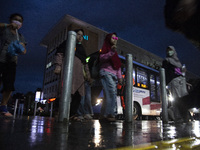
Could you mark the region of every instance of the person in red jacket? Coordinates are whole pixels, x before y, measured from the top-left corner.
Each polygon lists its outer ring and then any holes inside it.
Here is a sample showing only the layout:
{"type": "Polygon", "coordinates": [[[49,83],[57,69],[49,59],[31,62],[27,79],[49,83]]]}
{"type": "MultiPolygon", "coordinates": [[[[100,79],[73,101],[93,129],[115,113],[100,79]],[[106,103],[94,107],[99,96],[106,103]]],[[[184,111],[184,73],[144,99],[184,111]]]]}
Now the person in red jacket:
{"type": "Polygon", "coordinates": [[[105,94],[105,99],[104,99],[101,113],[102,119],[106,119],[108,121],[115,121],[116,100],[117,92],[117,82],[121,83],[122,82],[121,69],[121,62],[116,50],[117,46],[116,47],[118,38],[116,33],[109,33],[111,34],[107,34],[99,57],[100,65],[100,74],[101,82],[103,86],[104,96],[105,94]]]}

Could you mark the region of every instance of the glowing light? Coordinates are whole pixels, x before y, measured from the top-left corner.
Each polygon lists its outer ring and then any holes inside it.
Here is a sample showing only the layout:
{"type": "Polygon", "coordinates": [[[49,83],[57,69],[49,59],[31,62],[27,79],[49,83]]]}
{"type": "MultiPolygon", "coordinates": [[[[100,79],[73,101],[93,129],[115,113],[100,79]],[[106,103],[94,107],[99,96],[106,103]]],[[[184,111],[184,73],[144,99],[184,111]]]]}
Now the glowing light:
{"type": "Polygon", "coordinates": [[[48,100],[51,102],[57,100],[55,99],[57,98],[52,98],[48,100]]]}
{"type": "Polygon", "coordinates": [[[87,35],[83,35],[83,38],[86,40],[88,40],[88,36],[87,35]]]}
{"type": "Polygon", "coordinates": [[[200,137],[199,123],[199,121],[195,121],[194,125],[193,123],[194,131],[193,129],[194,134],[198,137],[200,137]]]}
{"type": "Polygon", "coordinates": [[[93,140],[95,144],[95,147],[99,147],[100,144],[102,140],[101,133],[101,126],[98,120],[95,120],[94,123],[94,139],[93,140]]]}
{"type": "Polygon", "coordinates": [[[87,57],[86,59],[86,63],[88,63],[90,59],[90,57],[87,57]]]}
{"type": "Polygon", "coordinates": [[[37,91],[35,95],[35,101],[39,102],[40,100],[41,92],[39,91],[37,91]]]}
{"type": "Polygon", "coordinates": [[[97,106],[98,105],[102,102],[102,99],[97,99],[97,101],[95,105],[97,106]]]}
{"type": "Polygon", "coordinates": [[[171,93],[170,93],[168,98],[170,102],[171,101],[174,101],[174,99],[171,93]]]}

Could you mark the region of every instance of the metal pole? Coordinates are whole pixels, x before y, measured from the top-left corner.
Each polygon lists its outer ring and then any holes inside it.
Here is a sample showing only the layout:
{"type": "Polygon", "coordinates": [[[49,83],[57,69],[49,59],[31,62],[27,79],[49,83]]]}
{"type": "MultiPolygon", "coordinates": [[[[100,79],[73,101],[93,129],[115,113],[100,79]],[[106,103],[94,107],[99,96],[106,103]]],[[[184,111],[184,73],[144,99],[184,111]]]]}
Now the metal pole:
{"type": "Polygon", "coordinates": [[[36,115],[37,103],[35,100],[34,114],[35,117],[36,115]]]}
{"type": "Polygon", "coordinates": [[[16,116],[16,112],[18,103],[18,99],[17,98],[15,102],[14,115],[14,119],[16,116]]]}
{"type": "Polygon", "coordinates": [[[166,85],[165,74],[165,70],[164,68],[160,68],[160,80],[161,94],[162,108],[162,120],[164,124],[167,124],[168,122],[168,115],[167,104],[167,100],[166,85]]]}
{"type": "Polygon", "coordinates": [[[51,102],[51,107],[50,118],[52,118],[53,108],[53,102],[51,102]]]}
{"type": "Polygon", "coordinates": [[[28,98],[28,102],[27,111],[27,116],[29,114],[29,110],[30,106],[31,96],[29,94],[28,98]]]}
{"type": "Polygon", "coordinates": [[[133,101],[132,97],[133,87],[133,67],[132,58],[132,54],[127,54],[126,57],[126,73],[125,80],[126,78],[125,91],[125,121],[128,122],[132,122],[133,120],[133,101]]]}
{"type": "Polygon", "coordinates": [[[73,71],[74,57],[75,53],[76,39],[76,32],[72,31],[70,31],[69,30],[68,35],[67,43],[65,51],[65,56],[63,70],[64,75],[63,76],[63,85],[61,97],[59,105],[59,116],[58,120],[61,122],[65,121],[64,120],[68,122],[69,120],[70,107],[71,95],[72,79],[73,71]]]}

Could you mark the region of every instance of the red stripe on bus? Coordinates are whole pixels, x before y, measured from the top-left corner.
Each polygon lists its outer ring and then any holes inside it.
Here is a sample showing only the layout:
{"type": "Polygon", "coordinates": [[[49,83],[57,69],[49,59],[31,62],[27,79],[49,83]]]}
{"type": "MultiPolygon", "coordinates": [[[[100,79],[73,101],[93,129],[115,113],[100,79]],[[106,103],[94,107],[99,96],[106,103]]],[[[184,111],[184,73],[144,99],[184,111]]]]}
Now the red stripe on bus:
{"type": "Polygon", "coordinates": [[[150,104],[150,97],[147,97],[142,99],[142,103],[143,105],[147,105],[150,104]]]}
{"type": "Polygon", "coordinates": [[[161,108],[161,104],[151,104],[150,106],[150,110],[159,109],[161,108]]]}

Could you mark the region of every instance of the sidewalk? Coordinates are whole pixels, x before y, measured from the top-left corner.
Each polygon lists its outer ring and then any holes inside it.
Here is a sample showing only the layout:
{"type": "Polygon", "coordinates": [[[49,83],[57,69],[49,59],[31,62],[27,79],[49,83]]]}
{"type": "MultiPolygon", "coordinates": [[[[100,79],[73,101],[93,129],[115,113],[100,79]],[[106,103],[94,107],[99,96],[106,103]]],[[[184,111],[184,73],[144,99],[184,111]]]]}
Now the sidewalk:
{"type": "Polygon", "coordinates": [[[121,120],[114,123],[103,122],[99,122],[99,120],[95,120],[80,122],[70,122],[69,125],[62,123],[56,122],[54,118],[35,116],[37,117],[29,117],[25,116],[21,118],[11,119],[7,119],[0,116],[0,150],[43,150],[85,150],[114,149],[118,148],[129,147],[128,149],[132,149],[134,147],[132,146],[148,143],[168,140],[181,138],[186,137],[200,137],[200,125],[199,121],[195,121],[191,123],[187,124],[182,124],[176,125],[170,124],[163,128],[162,121],[136,121],[132,124],[125,123],[121,120]]]}

